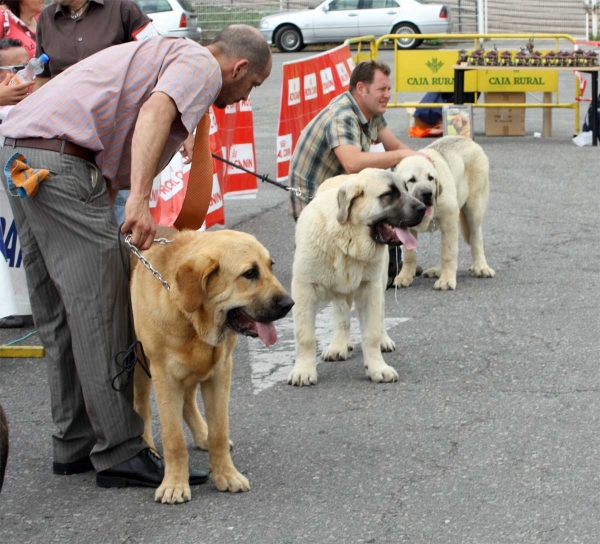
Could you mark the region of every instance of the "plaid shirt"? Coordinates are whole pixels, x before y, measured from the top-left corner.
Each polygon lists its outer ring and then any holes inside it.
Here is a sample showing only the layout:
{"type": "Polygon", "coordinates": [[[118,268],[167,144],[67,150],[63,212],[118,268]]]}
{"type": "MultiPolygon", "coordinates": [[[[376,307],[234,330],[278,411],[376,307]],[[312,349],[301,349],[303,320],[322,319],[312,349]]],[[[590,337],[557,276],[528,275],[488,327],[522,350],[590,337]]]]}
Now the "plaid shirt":
{"type": "Polygon", "coordinates": [[[291,186],[299,188],[305,195],[302,199],[290,193],[291,214],[297,219],[301,212],[311,199],[321,183],[329,178],[346,173],[334,152],[334,148],[344,145],[353,145],[365,152],[369,151],[371,144],[378,142],[378,131],[388,126],[382,115],[376,115],[368,122],[350,92],[346,92],[337,97],[306,126],[302,132],[291,159],[289,180],[291,186]]]}

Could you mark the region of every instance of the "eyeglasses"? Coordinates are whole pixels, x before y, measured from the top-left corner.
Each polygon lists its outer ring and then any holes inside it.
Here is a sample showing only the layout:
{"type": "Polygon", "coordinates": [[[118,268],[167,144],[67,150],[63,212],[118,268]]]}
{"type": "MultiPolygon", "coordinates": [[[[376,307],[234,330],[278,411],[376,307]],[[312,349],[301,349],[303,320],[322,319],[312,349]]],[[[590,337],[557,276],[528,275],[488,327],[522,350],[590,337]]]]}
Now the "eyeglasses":
{"type": "Polygon", "coordinates": [[[4,70],[11,71],[11,73],[15,74],[19,71],[25,68],[25,65],[15,65],[11,66],[0,66],[0,70],[4,70]]]}

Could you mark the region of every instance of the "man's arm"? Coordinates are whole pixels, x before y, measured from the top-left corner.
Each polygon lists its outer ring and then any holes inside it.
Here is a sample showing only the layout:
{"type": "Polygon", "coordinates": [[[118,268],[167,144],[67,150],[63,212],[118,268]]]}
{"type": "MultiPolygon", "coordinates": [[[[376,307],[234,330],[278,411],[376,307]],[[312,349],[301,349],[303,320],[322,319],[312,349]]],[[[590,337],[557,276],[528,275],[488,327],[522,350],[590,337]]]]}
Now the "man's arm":
{"type": "Polygon", "coordinates": [[[383,144],[385,152],[378,153],[364,152],[353,145],[343,145],[332,149],[346,172],[350,174],[359,172],[366,168],[378,168],[382,169],[393,168],[403,159],[412,155],[420,155],[428,158],[425,154],[412,150],[404,144],[396,137],[388,126],[386,126],[378,131],[379,142],[383,144]]]}
{"type": "Polygon", "coordinates": [[[154,92],[141,108],[135,127],[132,140],[131,187],[131,192],[125,207],[125,220],[121,229],[122,233],[132,233],[131,243],[141,249],[147,249],[151,246],[156,230],[156,226],[149,209],[149,203],[153,180],[155,176],[159,161],[167,141],[171,126],[179,114],[174,101],[166,94],[162,92],[154,92]]]}

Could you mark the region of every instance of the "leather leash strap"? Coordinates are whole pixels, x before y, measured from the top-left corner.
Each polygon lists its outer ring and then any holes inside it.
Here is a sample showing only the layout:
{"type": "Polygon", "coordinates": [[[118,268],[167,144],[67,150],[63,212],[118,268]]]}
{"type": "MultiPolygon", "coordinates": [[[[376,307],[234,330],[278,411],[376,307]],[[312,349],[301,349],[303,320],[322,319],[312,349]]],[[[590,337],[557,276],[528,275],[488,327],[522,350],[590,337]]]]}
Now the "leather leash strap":
{"type": "Polygon", "coordinates": [[[213,180],[213,170],[209,136],[210,126],[210,116],[208,111],[202,118],[197,126],[191,165],[186,192],[182,208],[174,224],[178,230],[187,229],[197,230],[202,226],[208,210],[212,194],[213,180]]]}

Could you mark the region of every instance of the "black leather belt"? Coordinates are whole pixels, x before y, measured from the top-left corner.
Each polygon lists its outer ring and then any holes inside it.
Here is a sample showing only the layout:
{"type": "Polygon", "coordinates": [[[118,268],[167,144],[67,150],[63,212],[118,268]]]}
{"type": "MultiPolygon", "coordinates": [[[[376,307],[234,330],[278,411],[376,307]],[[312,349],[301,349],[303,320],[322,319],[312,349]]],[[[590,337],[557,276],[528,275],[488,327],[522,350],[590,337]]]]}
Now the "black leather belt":
{"type": "Polygon", "coordinates": [[[18,147],[24,147],[65,153],[82,159],[92,163],[95,163],[95,152],[65,140],[55,139],[33,138],[15,139],[6,137],[4,144],[5,146],[18,147]]]}

